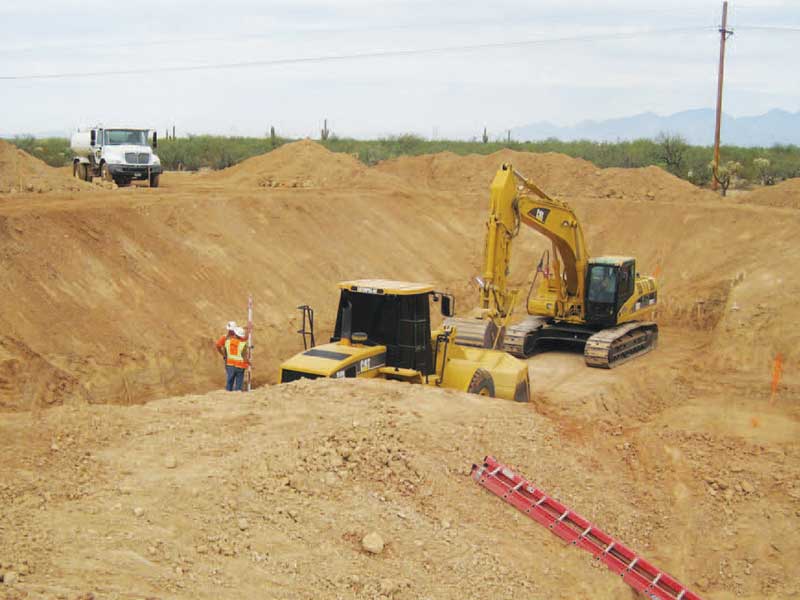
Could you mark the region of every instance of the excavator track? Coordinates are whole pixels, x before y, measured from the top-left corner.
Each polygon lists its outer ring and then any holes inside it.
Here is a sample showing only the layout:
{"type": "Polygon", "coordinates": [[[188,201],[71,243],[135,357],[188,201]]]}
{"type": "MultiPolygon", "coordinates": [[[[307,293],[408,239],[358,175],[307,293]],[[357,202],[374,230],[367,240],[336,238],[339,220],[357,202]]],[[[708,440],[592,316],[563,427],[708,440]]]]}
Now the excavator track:
{"type": "Polygon", "coordinates": [[[518,358],[526,358],[533,355],[535,339],[533,333],[540,330],[547,325],[547,319],[542,317],[529,317],[514,325],[507,327],[505,333],[503,341],[503,350],[518,358]]]}
{"type": "Polygon", "coordinates": [[[658,332],[657,324],[653,322],[633,322],[611,328],[601,330],[590,337],[586,342],[584,353],[585,362],[590,367],[611,369],[633,358],[653,350],[657,346],[658,332]]]}

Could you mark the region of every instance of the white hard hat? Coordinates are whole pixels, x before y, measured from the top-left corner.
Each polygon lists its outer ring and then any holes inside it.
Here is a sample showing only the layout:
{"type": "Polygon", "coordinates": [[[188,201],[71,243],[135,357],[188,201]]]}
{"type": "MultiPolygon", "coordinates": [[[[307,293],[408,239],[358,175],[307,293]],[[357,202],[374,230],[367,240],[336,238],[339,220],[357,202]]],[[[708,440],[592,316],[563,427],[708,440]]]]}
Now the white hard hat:
{"type": "Polygon", "coordinates": [[[235,321],[229,321],[227,324],[227,330],[230,331],[235,331],[237,327],[237,325],[235,321]]]}
{"type": "Polygon", "coordinates": [[[241,337],[239,338],[244,338],[246,333],[244,328],[240,327],[241,326],[236,326],[233,330],[236,336],[241,337]]]}

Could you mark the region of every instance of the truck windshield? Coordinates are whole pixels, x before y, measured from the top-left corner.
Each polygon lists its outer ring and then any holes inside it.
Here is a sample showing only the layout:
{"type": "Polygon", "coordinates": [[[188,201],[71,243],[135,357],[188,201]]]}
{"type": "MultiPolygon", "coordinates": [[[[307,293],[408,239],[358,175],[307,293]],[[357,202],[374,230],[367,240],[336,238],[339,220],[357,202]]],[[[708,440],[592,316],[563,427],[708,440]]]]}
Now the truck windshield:
{"type": "Polygon", "coordinates": [[[147,132],[143,130],[106,129],[104,133],[104,145],[147,145],[147,132]]]}

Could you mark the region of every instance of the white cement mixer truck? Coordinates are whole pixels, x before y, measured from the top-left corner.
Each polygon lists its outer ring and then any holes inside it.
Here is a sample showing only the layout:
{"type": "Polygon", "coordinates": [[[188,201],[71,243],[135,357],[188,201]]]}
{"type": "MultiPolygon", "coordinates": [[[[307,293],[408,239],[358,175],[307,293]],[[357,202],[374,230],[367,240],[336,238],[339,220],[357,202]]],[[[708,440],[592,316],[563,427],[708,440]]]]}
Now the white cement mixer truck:
{"type": "Polygon", "coordinates": [[[129,185],[132,180],[148,180],[150,187],[158,187],[162,169],[159,157],[154,152],[157,148],[157,133],[153,130],[128,127],[99,126],[91,128],[80,129],[71,136],[71,149],[74,155],[73,162],[73,175],[85,181],[91,182],[94,177],[99,177],[107,181],[113,181],[121,186],[129,185]]]}

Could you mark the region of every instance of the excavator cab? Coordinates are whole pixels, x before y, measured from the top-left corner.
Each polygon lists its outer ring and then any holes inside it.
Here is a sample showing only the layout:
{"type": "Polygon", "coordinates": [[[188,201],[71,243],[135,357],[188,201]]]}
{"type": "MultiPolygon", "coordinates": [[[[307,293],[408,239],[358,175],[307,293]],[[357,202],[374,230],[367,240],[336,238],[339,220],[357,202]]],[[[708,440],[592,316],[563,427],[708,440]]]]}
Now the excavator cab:
{"type": "Polygon", "coordinates": [[[634,258],[613,256],[590,259],[588,266],[585,286],[586,292],[585,314],[587,323],[606,327],[616,325],[620,309],[633,294],[636,275],[634,258]]]}

